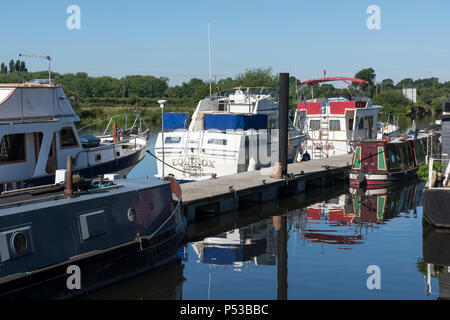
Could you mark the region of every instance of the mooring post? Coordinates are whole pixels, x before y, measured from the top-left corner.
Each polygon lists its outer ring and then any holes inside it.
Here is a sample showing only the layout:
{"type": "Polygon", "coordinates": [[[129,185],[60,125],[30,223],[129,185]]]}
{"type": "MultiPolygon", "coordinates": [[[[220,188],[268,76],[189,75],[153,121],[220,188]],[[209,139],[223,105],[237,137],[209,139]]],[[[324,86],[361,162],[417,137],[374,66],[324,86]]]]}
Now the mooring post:
{"type": "Polygon", "coordinates": [[[275,162],[274,168],[274,172],[272,178],[277,179],[284,179],[287,175],[287,166],[288,144],[288,110],[289,88],[289,73],[280,73],[279,76],[279,128],[278,140],[279,148],[278,162],[275,162]]]}
{"type": "Polygon", "coordinates": [[[160,178],[164,179],[165,177],[164,166],[165,168],[165,153],[164,146],[165,142],[164,135],[164,109],[165,105],[167,102],[167,100],[158,100],[158,104],[160,105],[161,111],[161,124],[162,142],[162,177],[160,178]]]}
{"type": "Polygon", "coordinates": [[[288,146],[288,112],[289,90],[289,73],[280,73],[279,76],[279,161],[281,166],[281,170],[282,178],[285,178],[287,175],[287,168],[288,146]]]}
{"type": "Polygon", "coordinates": [[[67,196],[72,196],[73,194],[73,188],[72,169],[72,158],[71,156],[67,156],[66,161],[66,172],[65,187],[64,194],[67,196]]]}

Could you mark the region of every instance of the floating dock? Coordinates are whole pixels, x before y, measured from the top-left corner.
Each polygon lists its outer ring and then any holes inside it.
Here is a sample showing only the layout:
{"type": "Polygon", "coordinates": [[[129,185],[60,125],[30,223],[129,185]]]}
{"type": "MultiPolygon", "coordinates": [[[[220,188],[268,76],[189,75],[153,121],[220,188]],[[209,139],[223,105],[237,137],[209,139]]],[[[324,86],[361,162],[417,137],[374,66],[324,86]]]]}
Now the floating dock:
{"type": "Polygon", "coordinates": [[[281,196],[304,192],[310,188],[330,186],[347,179],[352,160],[351,154],[337,156],[297,163],[288,164],[288,179],[277,179],[271,178],[274,171],[273,167],[205,180],[181,184],[184,212],[188,221],[195,220],[205,213],[213,213],[218,214],[238,209],[240,203],[256,202],[257,203],[274,200],[281,196]]]}

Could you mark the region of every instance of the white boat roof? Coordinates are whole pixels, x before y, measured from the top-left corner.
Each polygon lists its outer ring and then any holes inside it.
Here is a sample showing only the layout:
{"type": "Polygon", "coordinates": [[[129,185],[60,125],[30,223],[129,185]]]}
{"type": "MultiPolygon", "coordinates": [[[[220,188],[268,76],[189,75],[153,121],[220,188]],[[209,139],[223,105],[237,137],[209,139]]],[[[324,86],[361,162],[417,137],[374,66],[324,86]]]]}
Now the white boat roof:
{"type": "Polygon", "coordinates": [[[37,122],[55,119],[65,120],[63,122],[75,122],[80,120],[78,116],[74,111],[62,88],[58,85],[52,85],[36,83],[10,84],[8,83],[2,83],[0,86],[0,122],[37,122]]]}

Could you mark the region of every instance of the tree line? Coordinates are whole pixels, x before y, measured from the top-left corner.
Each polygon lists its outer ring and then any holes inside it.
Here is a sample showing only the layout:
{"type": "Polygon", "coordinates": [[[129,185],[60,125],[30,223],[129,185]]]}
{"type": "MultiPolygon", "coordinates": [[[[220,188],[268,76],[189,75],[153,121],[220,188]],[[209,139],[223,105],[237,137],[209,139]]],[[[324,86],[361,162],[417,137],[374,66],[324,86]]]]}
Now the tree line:
{"type": "MultiPolygon", "coordinates": [[[[95,107],[134,106],[137,102],[143,107],[157,106],[157,100],[161,98],[167,98],[170,105],[177,107],[194,108],[200,100],[210,95],[210,83],[201,79],[193,78],[179,85],[169,86],[169,79],[165,77],[158,77],[147,75],[129,75],[121,78],[107,77],[90,77],[86,72],[60,74],[52,71],[52,79],[62,86],[67,95],[75,97],[74,107],[95,107]]],[[[366,91],[372,99],[373,103],[384,107],[381,112],[413,116],[429,114],[439,114],[442,110],[442,102],[450,98],[450,81],[441,83],[438,78],[416,79],[406,78],[396,83],[391,79],[384,79],[377,82],[374,68],[366,68],[357,72],[354,77],[368,81],[369,85],[360,85],[361,91],[366,91]],[[417,103],[413,103],[401,93],[403,88],[417,88],[417,103]]],[[[255,87],[278,88],[278,76],[269,68],[248,69],[232,78],[228,77],[211,83],[212,94],[222,93],[228,89],[239,87],[255,87]]],[[[3,62],[0,67],[0,82],[10,82],[20,83],[36,79],[48,79],[48,71],[28,72],[24,62],[11,60],[9,64],[9,71],[3,62]]],[[[291,75],[290,80],[290,102],[292,109],[296,106],[299,99],[311,99],[310,87],[299,90],[301,81],[291,75]]],[[[347,89],[339,89],[328,83],[314,86],[314,97],[321,97],[339,93],[348,93],[347,89]]],[[[354,88],[359,84],[353,83],[354,88]]]]}
{"type": "Polygon", "coordinates": [[[24,61],[16,60],[15,62],[12,58],[9,63],[9,69],[3,61],[0,65],[0,74],[5,74],[17,72],[22,73],[22,72],[26,72],[28,71],[27,69],[24,61]]]}

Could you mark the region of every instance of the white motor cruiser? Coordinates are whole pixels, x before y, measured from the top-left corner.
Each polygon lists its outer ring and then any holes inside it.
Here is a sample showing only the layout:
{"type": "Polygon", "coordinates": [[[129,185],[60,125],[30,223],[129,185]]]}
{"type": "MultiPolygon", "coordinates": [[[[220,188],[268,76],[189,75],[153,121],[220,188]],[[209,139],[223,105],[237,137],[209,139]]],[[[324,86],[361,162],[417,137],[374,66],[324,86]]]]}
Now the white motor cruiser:
{"type": "MultiPolygon", "coordinates": [[[[186,181],[200,180],[254,170],[264,167],[272,166],[277,159],[278,149],[278,100],[273,92],[263,88],[235,88],[232,92],[219,96],[209,97],[200,101],[193,115],[188,127],[187,122],[189,116],[181,114],[164,114],[164,131],[159,133],[155,146],[155,152],[158,159],[158,172],[157,177],[162,177],[164,170],[164,175],[173,175],[177,180],[186,181]]],[[[288,161],[292,162],[301,158],[302,152],[301,144],[306,138],[306,134],[299,129],[294,128],[291,122],[289,131],[288,161]]]]}

